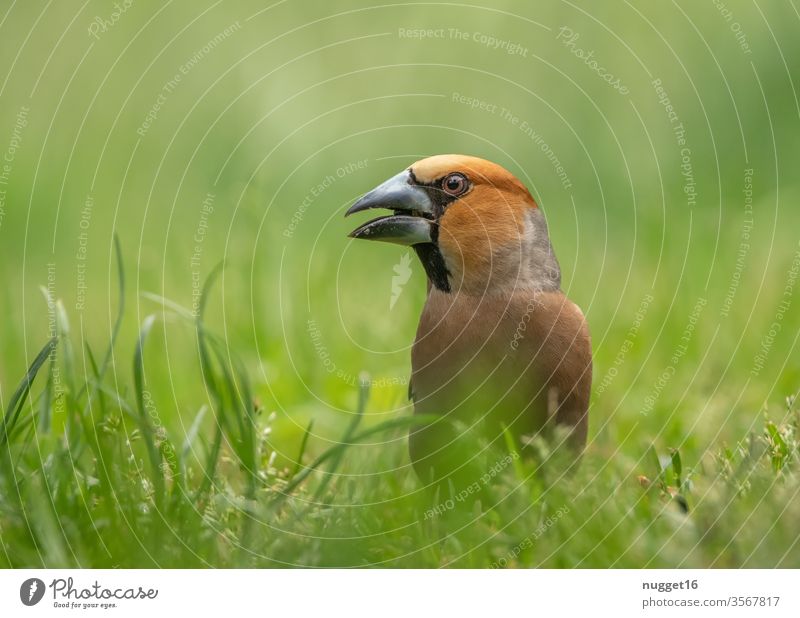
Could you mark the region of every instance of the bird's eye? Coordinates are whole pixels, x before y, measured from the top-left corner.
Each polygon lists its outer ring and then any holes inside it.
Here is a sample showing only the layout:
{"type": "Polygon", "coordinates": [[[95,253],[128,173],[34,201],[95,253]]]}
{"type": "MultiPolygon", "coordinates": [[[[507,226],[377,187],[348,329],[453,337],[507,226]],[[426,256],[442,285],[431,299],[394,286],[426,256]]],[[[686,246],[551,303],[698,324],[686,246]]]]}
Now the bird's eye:
{"type": "Polygon", "coordinates": [[[461,173],[454,173],[445,177],[442,183],[443,190],[448,194],[454,196],[458,196],[465,192],[468,187],[467,179],[461,173]]]}

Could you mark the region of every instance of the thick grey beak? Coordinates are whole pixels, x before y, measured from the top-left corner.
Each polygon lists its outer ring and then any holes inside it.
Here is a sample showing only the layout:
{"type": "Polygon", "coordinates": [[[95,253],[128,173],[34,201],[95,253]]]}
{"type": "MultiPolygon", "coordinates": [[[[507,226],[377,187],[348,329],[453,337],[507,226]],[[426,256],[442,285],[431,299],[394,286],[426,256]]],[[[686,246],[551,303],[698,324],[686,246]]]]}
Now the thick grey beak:
{"type": "Polygon", "coordinates": [[[362,225],[349,234],[350,237],[384,241],[404,245],[413,245],[432,242],[431,229],[433,225],[433,204],[424,189],[414,184],[409,171],[405,170],[386,181],[362,197],[346,212],[346,216],[369,209],[380,208],[392,210],[397,214],[377,218],[362,225]]]}

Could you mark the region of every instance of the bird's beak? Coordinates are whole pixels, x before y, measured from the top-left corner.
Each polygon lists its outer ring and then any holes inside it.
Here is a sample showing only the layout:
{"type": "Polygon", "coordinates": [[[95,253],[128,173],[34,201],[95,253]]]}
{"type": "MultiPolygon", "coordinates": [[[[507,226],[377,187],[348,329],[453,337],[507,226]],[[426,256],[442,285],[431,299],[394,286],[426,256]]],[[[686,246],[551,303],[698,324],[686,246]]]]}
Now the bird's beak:
{"type": "Polygon", "coordinates": [[[432,228],[435,224],[433,204],[425,190],[414,183],[409,171],[405,170],[386,181],[362,197],[346,212],[345,216],[368,209],[381,208],[392,210],[394,214],[377,218],[364,223],[348,235],[353,238],[384,241],[408,246],[432,242],[432,228]]]}

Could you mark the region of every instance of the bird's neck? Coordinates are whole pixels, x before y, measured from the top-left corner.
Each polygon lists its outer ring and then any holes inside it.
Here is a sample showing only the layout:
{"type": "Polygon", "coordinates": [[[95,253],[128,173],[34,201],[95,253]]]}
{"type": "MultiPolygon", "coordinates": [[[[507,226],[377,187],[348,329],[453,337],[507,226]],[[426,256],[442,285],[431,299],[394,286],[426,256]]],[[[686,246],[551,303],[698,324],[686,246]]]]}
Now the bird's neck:
{"type": "MultiPolygon", "coordinates": [[[[549,238],[546,221],[542,212],[537,208],[532,208],[525,213],[520,234],[516,241],[488,248],[482,259],[465,260],[463,255],[452,257],[444,256],[435,244],[417,245],[415,249],[425,268],[430,288],[443,293],[456,293],[469,296],[505,296],[521,289],[550,292],[560,290],[561,280],[560,267],[549,238]]],[[[476,252],[476,248],[466,247],[465,251],[476,252]]]]}
{"type": "Polygon", "coordinates": [[[426,243],[413,246],[426,272],[430,289],[432,287],[444,293],[449,293],[451,289],[450,275],[441,252],[435,243],[426,243]]]}
{"type": "Polygon", "coordinates": [[[543,291],[555,291],[560,289],[561,283],[561,270],[550,240],[546,221],[543,212],[538,208],[529,210],[526,214],[525,233],[526,257],[523,269],[527,276],[523,277],[536,289],[543,291]]]}

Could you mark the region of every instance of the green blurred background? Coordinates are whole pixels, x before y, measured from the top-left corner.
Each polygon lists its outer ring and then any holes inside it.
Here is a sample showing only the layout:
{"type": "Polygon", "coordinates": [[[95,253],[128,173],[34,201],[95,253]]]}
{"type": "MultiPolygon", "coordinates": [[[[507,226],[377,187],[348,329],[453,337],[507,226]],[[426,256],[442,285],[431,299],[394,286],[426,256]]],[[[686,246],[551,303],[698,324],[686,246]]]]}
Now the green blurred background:
{"type": "Polygon", "coordinates": [[[121,389],[131,382],[130,359],[140,322],[153,313],[159,322],[145,353],[147,381],[170,431],[180,437],[208,395],[203,389],[192,325],[159,296],[191,312],[199,285],[220,261],[225,271],[210,299],[208,323],[246,364],[265,410],[277,412],[271,442],[287,462],[308,419],[316,419],[312,449],[334,442],[354,410],[360,371],[374,379],[368,414],[382,420],[405,412],[410,345],[426,289],[420,264],[390,309],[392,276],[406,250],[351,241],[345,236],[358,222],[341,217],[354,198],[419,158],[435,153],[467,153],[497,161],[525,181],[546,214],[569,296],[586,312],[595,342],[595,389],[590,434],[593,449],[635,457],[649,441],[683,445],[697,456],[718,440],[736,440],[752,426],[762,405],[798,390],[800,367],[796,344],[800,310],[791,270],[800,238],[798,199],[800,17],[792,3],[712,2],[497,2],[493,3],[239,2],[4,2],[0,11],[0,151],[6,157],[0,217],[0,385],[5,399],[48,336],[50,317],[40,286],[49,286],[70,313],[73,340],[100,349],[108,341],[118,301],[112,235],[121,240],[127,275],[128,307],[112,370],[121,389]],[[696,317],[696,328],[686,342],[680,338],[696,317]],[[659,387],[659,377],[671,367],[675,374],[659,387]],[[683,124],[685,145],[678,144],[676,125],[683,124]],[[671,121],[661,93],[678,116],[671,121]]]}

